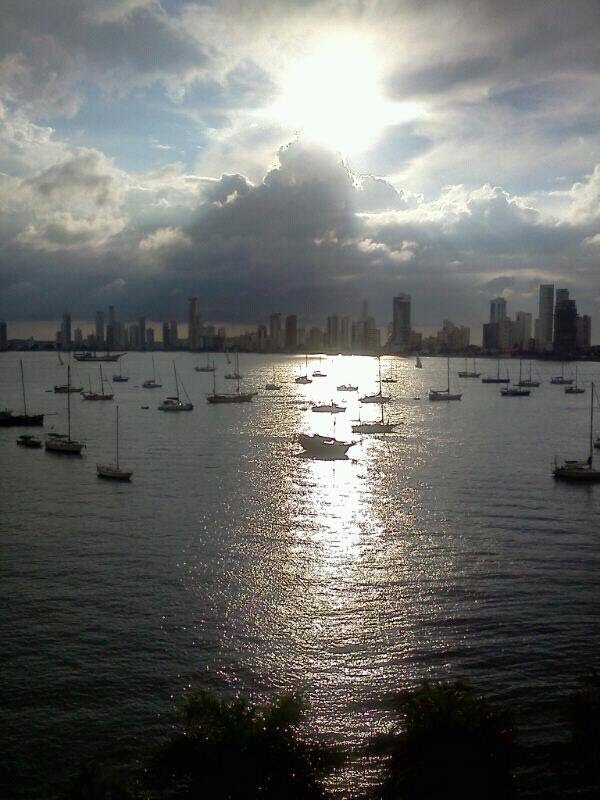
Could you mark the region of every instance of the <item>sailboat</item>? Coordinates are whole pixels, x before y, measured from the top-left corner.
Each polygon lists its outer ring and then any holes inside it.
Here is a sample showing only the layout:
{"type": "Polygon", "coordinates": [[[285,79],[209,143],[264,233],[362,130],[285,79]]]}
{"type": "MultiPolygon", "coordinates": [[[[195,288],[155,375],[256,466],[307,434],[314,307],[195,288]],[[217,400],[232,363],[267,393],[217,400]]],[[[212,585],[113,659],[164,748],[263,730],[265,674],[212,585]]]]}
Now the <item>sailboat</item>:
{"type": "Polygon", "coordinates": [[[578,385],[578,375],[577,364],[575,367],[575,381],[574,385],[567,386],[564,390],[566,394],[581,394],[585,393],[585,388],[578,385]]]}
{"type": "Polygon", "coordinates": [[[382,378],[382,383],[390,384],[395,383],[397,383],[397,379],[393,376],[392,370],[390,364],[390,372],[386,377],[382,378]]]}
{"type": "Polygon", "coordinates": [[[418,356],[417,354],[415,364],[415,368],[419,368],[419,369],[423,367],[419,354],[418,356]]]}
{"type": "Polygon", "coordinates": [[[117,374],[113,374],[112,378],[113,382],[127,382],[129,379],[129,377],[122,374],[122,363],[120,359],[119,361],[119,373],[117,374]]]}
{"type": "Polygon", "coordinates": [[[91,387],[89,392],[82,392],[82,399],[89,401],[108,401],[113,400],[114,396],[113,394],[105,393],[104,390],[104,382],[101,364],[99,368],[100,372],[100,377],[101,393],[92,392],[91,387]]]}
{"type": "Polygon", "coordinates": [[[295,439],[301,446],[305,452],[306,456],[328,459],[345,459],[349,448],[357,442],[347,442],[338,440],[333,436],[324,436],[317,434],[298,434],[295,439]]]}
{"type": "Polygon", "coordinates": [[[319,356],[319,369],[316,370],[312,372],[312,376],[315,377],[327,377],[327,374],[321,371],[322,358],[323,357],[319,356]]]}
{"type": "Polygon", "coordinates": [[[191,411],[194,407],[189,398],[184,386],[182,385],[185,394],[187,398],[187,402],[181,401],[179,393],[179,384],[175,362],[173,360],[174,377],[175,381],[176,395],[175,397],[168,397],[158,406],[158,410],[179,412],[182,411],[191,411]]]}
{"type": "Polygon", "coordinates": [[[379,389],[378,393],[371,395],[367,395],[359,398],[359,402],[367,404],[374,403],[383,404],[391,401],[391,396],[383,395],[382,390],[381,369],[381,365],[380,358],[378,355],[378,377],[379,389]]]}
{"type": "Polygon", "coordinates": [[[491,384],[510,383],[510,377],[507,372],[506,377],[500,377],[500,359],[497,359],[497,372],[496,376],[487,376],[481,379],[481,383],[491,384]]]}
{"type": "Polygon", "coordinates": [[[481,373],[476,371],[476,361],[473,357],[473,370],[468,370],[468,360],[465,356],[465,370],[458,372],[458,377],[463,378],[480,378],[481,373]]]}
{"type": "Polygon", "coordinates": [[[315,413],[330,413],[334,414],[346,412],[346,407],[338,405],[332,400],[330,404],[316,404],[312,406],[311,411],[315,413]]]}
{"type": "Polygon", "coordinates": [[[117,404],[116,411],[116,464],[101,464],[97,463],[97,473],[98,477],[123,481],[129,481],[134,471],[122,469],[119,462],[119,408],[117,404]]]}
{"type": "Polygon", "coordinates": [[[239,382],[243,377],[240,373],[239,366],[239,353],[235,352],[235,368],[233,373],[228,373],[223,377],[227,380],[235,380],[239,382]]]}
{"type": "Polygon", "coordinates": [[[206,359],[206,365],[202,366],[199,365],[195,366],[195,371],[200,372],[215,372],[215,365],[214,358],[211,364],[209,360],[209,355],[207,352],[206,359]]]}
{"type": "MultiPolygon", "coordinates": [[[[221,404],[244,403],[251,402],[256,393],[240,393],[240,378],[238,373],[236,391],[235,393],[224,393],[218,394],[216,391],[216,376],[213,372],[213,389],[212,394],[207,395],[207,402],[214,404],[221,404]]],[[[236,364],[237,362],[237,353],[236,355],[236,364]]]]}
{"type": "Polygon", "coordinates": [[[275,371],[273,371],[273,374],[272,381],[266,383],[264,388],[267,390],[273,391],[277,391],[281,389],[280,385],[276,383],[275,376],[275,371]]]}
{"type": "Polygon", "coordinates": [[[532,362],[530,358],[529,365],[529,378],[521,378],[521,376],[517,385],[521,387],[528,387],[535,388],[540,386],[540,381],[532,379],[532,362]]]}
{"type": "MultiPolygon", "coordinates": [[[[54,385],[53,389],[54,393],[80,393],[84,390],[82,386],[75,386],[71,383],[69,378],[66,384],[54,385]]],[[[68,365],[67,369],[69,370],[70,366],[68,365]]]]}
{"type": "Polygon", "coordinates": [[[308,358],[306,353],[305,358],[305,374],[295,378],[295,383],[304,385],[312,383],[312,379],[308,377],[308,358]]]}
{"type": "Polygon", "coordinates": [[[501,389],[500,392],[501,396],[506,397],[521,397],[530,396],[531,393],[529,388],[526,388],[521,385],[522,377],[522,361],[520,358],[519,363],[519,380],[517,384],[512,386],[509,384],[501,389]]]}
{"type": "Polygon", "coordinates": [[[67,368],[67,407],[68,429],[67,435],[61,434],[49,433],[45,441],[45,447],[46,451],[72,455],[80,455],[82,450],[85,446],[85,444],[71,438],[71,422],[70,399],[71,390],[70,389],[70,365],[67,368]]]}
{"type": "Polygon", "coordinates": [[[447,388],[443,390],[430,389],[429,396],[430,401],[459,401],[463,398],[461,393],[450,394],[450,357],[448,354],[447,361],[447,388]]]}
{"type": "Polygon", "coordinates": [[[358,391],[358,386],[357,386],[350,384],[343,384],[338,386],[337,385],[337,390],[343,392],[353,392],[358,391]]]}
{"type": "Polygon", "coordinates": [[[392,423],[384,418],[384,411],[383,404],[380,405],[381,416],[380,420],[371,422],[362,422],[359,415],[358,423],[352,426],[352,433],[374,434],[394,432],[397,427],[403,423],[392,423]]]}
{"type": "Polygon", "coordinates": [[[591,390],[590,417],[589,440],[589,454],[586,461],[565,460],[560,466],[555,459],[553,474],[556,479],[575,482],[600,482],[600,469],[594,468],[593,463],[593,453],[594,449],[593,432],[594,401],[595,397],[594,383],[591,383],[591,390]]]}
{"type": "Polygon", "coordinates": [[[561,376],[555,376],[551,378],[550,383],[556,385],[569,385],[573,384],[573,378],[566,378],[564,375],[564,360],[561,364],[561,376]]]}
{"type": "Polygon", "coordinates": [[[156,380],[155,362],[154,358],[154,354],[152,354],[152,359],[153,377],[143,382],[142,387],[151,389],[156,388],[162,388],[162,382],[156,380]]]}
{"type": "Polygon", "coordinates": [[[0,412],[0,427],[19,426],[39,426],[43,425],[44,414],[28,414],[27,410],[25,388],[23,368],[22,360],[20,360],[20,367],[23,409],[23,414],[14,414],[11,409],[6,409],[0,412]]]}

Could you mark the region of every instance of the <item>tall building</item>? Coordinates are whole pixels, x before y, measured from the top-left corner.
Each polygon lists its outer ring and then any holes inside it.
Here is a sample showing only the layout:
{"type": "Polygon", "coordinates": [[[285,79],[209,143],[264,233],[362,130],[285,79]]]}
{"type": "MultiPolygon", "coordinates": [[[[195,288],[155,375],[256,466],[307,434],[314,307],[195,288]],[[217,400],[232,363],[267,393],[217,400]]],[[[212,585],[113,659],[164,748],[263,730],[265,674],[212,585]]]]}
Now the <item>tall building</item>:
{"type": "Polygon", "coordinates": [[[7,330],[7,323],[4,321],[0,321],[0,351],[5,351],[8,349],[7,330]]]}
{"type": "Polygon", "coordinates": [[[169,323],[169,342],[171,348],[177,348],[179,340],[178,333],[178,324],[176,320],[171,320],[169,323]]]}
{"type": "Polygon", "coordinates": [[[275,313],[270,316],[269,321],[269,337],[272,349],[280,349],[283,343],[282,338],[282,317],[280,313],[275,313]]]}
{"type": "Polygon", "coordinates": [[[513,343],[521,350],[525,350],[529,349],[532,332],[532,314],[527,312],[518,311],[513,326],[513,343]]]}
{"type": "Polygon", "coordinates": [[[167,322],[163,322],[162,327],[162,331],[163,349],[168,349],[171,347],[170,336],[169,325],[167,322]]]}
{"type": "Polygon", "coordinates": [[[114,350],[119,346],[120,338],[116,330],[116,319],[114,306],[109,306],[108,313],[108,320],[105,337],[107,350],[114,350]]]}
{"type": "Polygon", "coordinates": [[[368,350],[378,350],[381,345],[381,336],[379,328],[376,325],[375,319],[372,317],[368,317],[365,323],[365,345],[368,350]]]}
{"type": "Polygon", "coordinates": [[[188,346],[190,350],[198,350],[200,345],[199,338],[199,328],[198,297],[190,297],[188,300],[188,346]]]}
{"type": "Polygon", "coordinates": [[[95,318],[95,335],[96,347],[99,349],[103,348],[105,344],[105,317],[104,312],[99,310],[100,311],[96,311],[95,318]]]}
{"type": "Polygon", "coordinates": [[[492,324],[500,322],[507,318],[506,301],[503,297],[497,297],[490,302],[490,323],[492,324]]]}
{"type": "Polygon", "coordinates": [[[401,294],[393,298],[392,344],[396,347],[405,347],[409,345],[411,329],[411,296],[408,294],[401,294]]]}
{"type": "Polygon", "coordinates": [[[71,313],[65,312],[62,317],[61,332],[61,344],[63,350],[70,350],[72,346],[71,323],[71,313]]]}
{"type": "Polygon", "coordinates": [[[139,318],[138,325],[139,332],[138,333],[138,345],[139,349],[144,350],[146,343],[146,320],[144,316],[139,318]]]}
{"type": "Polygon", "coordinates": [[[285,348],[288,350],[294,350],[298,345],[298,336],[297,315],[288,315],[285,320],[285,348]]]}
{"type": "Polygon", "coordinates": [[[552,348],[553,336],[554,308],[554,284],[548,284],[539,286],[539,305],[538,318],[536,321],[535,331],[536,349],[540,352],[544,352],[552,348]]]}
{"type": "Polygon", "coordinates": [[[334,349],[339,349],[339,338],[340,334],[339,325],[339,317],[336,315],[332,315],[327,317],[327,326],[326,343],[327,347],[334,349]]]}
{"type": "Polygon", "coordinates": [[[577,318],[577,327],[576,344],[578,349],[584,350],[591,347],[591,317],[587,315],[583,315],[577,318]]]}
{"type": "Polygon", "coordinates": [[[155,332],[153,328],[146,328],[146,346],[150,349],[154,349],[155,341],[155,332]]]}
{"type": "Polygon", "coordinates": [[[80,327],[75,328],[73,339],[75,347],[79,349],[83,346],[83,333],[80,327]]]}
{"type": "Polygon", "coordinates": [[[350,349],[351,337],[351,319],[348,315],[341,318],[340,329],[339,346],[342,351],[346,351],[350,349]]]}
{"type": "Polygon", "coordinates": [[[554,351],[564,356],[574,353],[577,346],[576,342],[577,338],[577,310],[575,301],[569,298],[569,292],[565,289],[561,289],[556,292],[556,302],[554,312],[554,332],[553,347],[554,351]]]}

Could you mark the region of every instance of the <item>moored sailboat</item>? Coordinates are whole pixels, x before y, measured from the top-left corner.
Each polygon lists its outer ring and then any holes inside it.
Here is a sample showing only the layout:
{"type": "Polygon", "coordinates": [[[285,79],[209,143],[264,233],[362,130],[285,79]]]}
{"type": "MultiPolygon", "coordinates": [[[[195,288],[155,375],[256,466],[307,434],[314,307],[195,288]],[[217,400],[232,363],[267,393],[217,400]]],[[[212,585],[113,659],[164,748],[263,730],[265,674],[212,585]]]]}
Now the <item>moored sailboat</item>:
{"type": "Polygon", "coordinates": [[[99,368],[100,374],[100,381],[101,393],[93,392],[90,387],[90,392],[82,392],[82,399],[89,401],[110,401],[114,399],[114,395],[110,393],[105,393],[104,388],[104,381],[101,364],[99,368]]]}
{"type": "Polygon", "coordinates": [[[67,412],[68,430],[67,435],[63,434],[49,433],[45,441],[45,450],[51,452],[59,453],[69,455],[80,455],[82,450],[86,445],[82,442],[78,441],[71,438],[71,419],[70,396],[71,392],[70,387],[70,365],[67,368],[67,412]]]}
{"type": "Polygon", "coordinates": [[[123,481],[128,481],[132,478],[133,470],[121,469],[119,461],[119,408],[117,404],[116,409],[116,464],[103,464],[97,463],[97,473],[98,477],[123,481]]]}
{"type": "Polygon", "coordinates": [[[591,383],[591,390],[590,416],[589,437],[589,454],[586,461],[566,460],[560,465],[555,459],[553,474],[556,479],[574,482],[600,482],[600,469],[594,467],[593,461],[594,449],[593,432],[594,402],[595,398],[594,383],[591,383]]]}
{"type": "Polygon", "coordinates": [[[29,414],[27,408],[23,367],[22,359],[20,361],[20,369],[23,409],[23,413],[19,414],[15,414],[9,409],[0,410],[0,427],[19,426],[23,427],[30,426],[43,426],[44,414],[29,414]]]}
{"type": "Polygon", "coordinates": [[[531,393],[529,388],[526,388],[521,385],[522,373],[522,362],[520,358],[519,365],[519,382],[515,385],[511,385],[509,384],[501,389],[500,392],[501,396],[506,397],[523,397],[530,396],[531,393]]]}
{"type": "Polygon", "coordinates": [[[510,383],[510,377],[507,372],[506,377],[500,377],[500,359],[497,359],[497,372],[496,376],[487,376],[481,379],[481,383],[491,384],[510,383]]]}
{"type": "Polygon", "coordinates": [[[383,404],[391,401],[391,396],[383,395],[382,390],[381,367],[380,357],[378,357],[378,378],[379,390],[376,394],[368,395],[359,398],[359,402],[366,404],[383,404]]]}
{"type": "Polygon", "coordinates": [[[444,390],[431,389],[428,396],[430,401],[460,401],[462,398],[462,393],[450,393],[450,357],[448,354],[447,361],[447,388],[444,390]]]}
{"type": "Polygon", "coordinates": [[[152,365],[153,377],[143,382],[142,388],[152,389],[157,388],[162,388],[162,383],[156,377],[156,372],[155,365],[154,354],[152,354],[152,365]]]}
{"type": "Polygon", "coordinates": [[[566,394],[581,394],[585,393],[585,388],[578,385],[578,370],[576,364],[575,369],[575,381],[574,385],[567,386],[564,390],[566,394]]]}
{"type": "Polygon", "coordinates": [[[176,394],[174,397],[168,397],[158,405],[158,410],[179,412],[182,411],[191,411],[194,407],[189,398],[185,389],[182,383],[182,386],[188,402],[181,400],[179,392],[179,382],[175,362],[173,360],[174,378],[175,382],[176,394]]]}
{"type": "Polygon", "coordinates": [[[207,395],[207,402],[214,404],[232,404],[247,403],[252,401],[256,393],[244,393],[240,392],[240,380],[239,373],[237,378],[236,393],[216,393],[216,377],[214,372],[213,374],[213,389],[212,394],[207,395]]]}
{"type": "Polygon", "coordinates": [[[471,370],[468,369],[468,360],[465,356],[465,369],[457,373],[459,378],[480,378],[481,373],[477,371],[476,366],[476,360],[477,359],[473,358],[473,369],[471,370]]]}
{"type": "Polygon", "coordinates": [[[306,353],[305,358],[305,371],[304,375],[301,375],[295,378],[295,383],[301,385],[312,384],[312,379],[308,377],[308,358],[306,353]]]}

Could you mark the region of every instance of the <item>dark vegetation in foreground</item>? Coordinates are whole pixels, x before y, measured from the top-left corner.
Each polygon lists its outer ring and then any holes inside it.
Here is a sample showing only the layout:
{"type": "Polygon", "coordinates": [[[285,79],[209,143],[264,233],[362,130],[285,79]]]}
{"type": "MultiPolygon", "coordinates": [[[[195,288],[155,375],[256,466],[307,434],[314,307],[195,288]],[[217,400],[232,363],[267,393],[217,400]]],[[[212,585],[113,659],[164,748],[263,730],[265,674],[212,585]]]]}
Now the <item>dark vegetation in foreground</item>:
{"type": "MultiPolygon", "coordinates": [[[[391,701],[396,721],[388,733],[374,737],[363,752],[345,756],[349,758],[381,758],[379,780],[368,796],[374,800],[438,800],[457,797],[466,800],[510,800],[517,797],[600,798],[600,676],[595,672],[582,680],[557,711],[564,729],[564,742],[550,746],[534,766],[537,773],[556,776],[553,787],[538,791],[522,778],[532,766],[520,745],[512,713],[479,697],[469,686],[461,683],[444,684],[425,682],[415,689],[396,694],[391,701]]],[[[144,763],[135,767],[85,766],[64,795],[71,800],[237,800],[260,797],[264,800],[324,800],[332,796],[326,781],[345,760],[336,748],[301,737],[298,729],[307,707],[301,694],[280,694],[264,705],[254,705],[243,699],[225,700],[206,690],[194,690],[181,704],[178,722],[166,739],[156,747],[144,763]]]]}

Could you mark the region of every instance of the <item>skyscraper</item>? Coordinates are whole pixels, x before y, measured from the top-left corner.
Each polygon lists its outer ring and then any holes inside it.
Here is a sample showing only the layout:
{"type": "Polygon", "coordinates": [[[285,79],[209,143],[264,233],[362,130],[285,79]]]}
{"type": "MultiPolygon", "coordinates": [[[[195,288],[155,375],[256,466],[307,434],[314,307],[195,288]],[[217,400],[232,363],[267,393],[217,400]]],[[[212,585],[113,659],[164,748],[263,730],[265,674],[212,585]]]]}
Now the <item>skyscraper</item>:
{"type": "Polygon", "coordinates": [[[163,322],[162,327],[162,331],[163,349],[167,350],[171,347],[170,338],[169,325],[167,322],[163,322]]]}
{"type": "Polygon", "coordinates": [[[190,297],[188,300],[188,346],[190,350],[197,350],[199,347],[199,334],[198,297],[190,297]]]}
{"type": "Polygon", "coordinates": [[[337,349],[339,346],[339,319],[337,315],[332,315],[327,318],[327,332],[326,343],[329,348],[337,349]]]}
{"type": "Polygon", "coordinates": [[[393,298],[392,344],[397,347],[404,347],[409,345],[411,330],[411,296],[408,294],[401,294],[393,298]]]}
{"type": "Polygon", "coordinates": [[[351,334],[351,319],[348,315],[341,318],[340,333],[340,338],[339,345],[341,350],[350,350],[351,334]]]}
{"type": "Polygon", "coordinates": [[[521,351],[529,348],[532,331],[532,317],[531,313],[519,311],[516,314],[516,318],[513,327],[513,342],[521,351]]]}
{"type": "Polygon", "coordinates": [[[574,353],[576,349],[577,331],[577,310],[575,301],[569,298],[569,292],[565,289],[561,289],[556,292],[556,303],[554,311],[554,332],[553,347],[554,351],[564,356],[574,353]]]}
{"type": "Polygon", "coordinates": [[[178,324],[176,320],[171,320],[169,323],[169,342],[171,348],[176,348],[179,342],[178,331],[178,324]]]}
{"type": "Polygon", "coordinates": [[[72,346],[71,323],[71,313],[65,312],[62,317],[61,332],[61,342],[63,350],[70,350],[72,346]]]}
{"type": "Polygon", "coordinates": [[[541,352],[547,351],[551,348],[553,337],[554,295],[554,284],[540,285],[539,290],[539,306],[538,319],[536,322],[536,349],[541,352]]]}
{"type": "Polygon", "coordinates": [[[502,297],[497,297],[490,302],[490,324],[498,323],[507,318],[506,307],[506,300],[502,297]]]}
{"type": "Polygon", "coordinates": [[[7,323],[4,321],[0,321],[0,351],[5,351],[8,349],[7,338],[7,323]]]}
{"type": "Polygon", "coordinates": [[[583,315],[577,318],[577,335],[576,340],[577,348],[585,350],[591,347],[591,317],[587,315],[583,315]]]}
{"type": "Polygon", "coordinates": [[[281,313],[275,313],[270,316],[269,321],[269,336],[272,348],[277,349],[281,348],[282,344],[282,334],[281,313]]]}
{"type": "Polygon", "coordinates": [[[138,345],[139,349],[144,350],[146,343],[146,320],[143,316],[139,318],[138,325],[139,332],[138,337],[138,345]]]}
{"type": "Polygon", "coordinates": [[[96,347],[100,349],[104,347],[105,341],[105,317],[104,312],[99,310],[100,311],[96,311],[95,320],[95,333],[96,347]]]}
{"type": "Polygon", "coordinates": [[[285,320],[285,347],[289,350],[294,350],[298,345],[298,340],[297,315],[288,315],[285,320]]]}
{"type": "Polygon", "coordinates": [[[120,345],[117,344],[121,338],[117,336],[116,325],[116,319],[114,306],[109,306],[109,310],[108,323],[106,327],[106,346],[107,350],[113,350],[120,345]]]}

